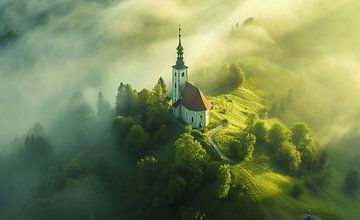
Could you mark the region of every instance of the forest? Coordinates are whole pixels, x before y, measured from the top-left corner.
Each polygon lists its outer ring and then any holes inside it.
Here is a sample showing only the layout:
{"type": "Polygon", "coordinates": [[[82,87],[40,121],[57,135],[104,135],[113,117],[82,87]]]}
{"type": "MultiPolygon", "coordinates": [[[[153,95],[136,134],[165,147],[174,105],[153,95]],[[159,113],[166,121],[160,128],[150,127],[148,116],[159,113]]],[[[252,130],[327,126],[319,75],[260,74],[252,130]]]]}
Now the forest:
{"type": "Polygon", "coordinates": [[[335,1],[321,0],[293,1],[229,0],[222,2],[213,0],[157,2],[152,0],[137,1],[133,0],[112,1],[84,0],[49,1],[45,0],[2,0],[0,7],[0,219],[12,220],[75,219],[303,219],[310,209],[316,219],[359,219],[358,205],[360,201],[359,156],[359,86],[360,79],[358,15],[359,3],[354,0],[335,1]],[[209,126],[201,129],[192,129],[174,118],[171,112],[171,66],[176,62],[177,29],[181,22],[185,62],[189,67],[190,82],[200,88],[212,106],[209,126]]]}

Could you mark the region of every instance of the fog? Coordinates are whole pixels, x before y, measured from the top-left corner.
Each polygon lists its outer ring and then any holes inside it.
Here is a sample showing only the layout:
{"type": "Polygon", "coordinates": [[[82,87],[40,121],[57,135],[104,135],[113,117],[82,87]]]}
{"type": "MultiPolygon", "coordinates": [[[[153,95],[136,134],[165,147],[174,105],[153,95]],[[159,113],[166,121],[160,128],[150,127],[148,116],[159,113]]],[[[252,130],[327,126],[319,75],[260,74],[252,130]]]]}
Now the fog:
{"type": "Polygon", "coordinates": [[[0,8],[0,31],[4,33],[9,30],[16,30],[22,36],[12,44],[2,47],[0,53],[0,103],[0,139],[6,143],[39,120],[47,128],[66,104],[70,95],[77,91],[83,91],[92,103],[98,91],[104,92],[106,97],[113,102],[116,90],[120,81],[129,82],[136,88],[151,87],[159,76],[170,79],[170,66],[175,62],[175,50],[178,24],[182,23],[186,62],[193,70],[203,62],[215,65],[220,64],[230,57],[239,57],[260,51],[268,54],[273,52],[290,53],[291,57],[283,63],[296,72],[312,79],[317,87],[328,92],[324,102],[341,102],[335,107],[344,107],[335,112],[356,110],[356,100],[359,89],[358,85],[359,55],[359,34],[356,28],[359,4],[355,1],[262,1],[227,1],[226,5],[213,1],[166,1],[159,4],[151,0],[141,1],[49,1],[31,0],[26,2],[20,1],[2,1],[0,8]],[[238,22],[242,22],[249,17],[254,17],[260,22],[261,26],[246,29],[244,34],[240,39],[229,41],[227,37],[232,27],[238,22]]]}
{"type": "MultiPolygon", "coordinates": [[[[200,80],[196,76],[204,65],[214,69],[225,63],[235,62],[243,57],[258,56],[279,64],[298,74],[304,84],[305,92],[301,97],[302,104],[308,109],[306,116],[300,113],[297,119],[306,121],[311,125],[323,148],[331,144],[335,147],[347,147],[349,154],[357,149],[360,138],[359,126],[360,114],[360,32],[358,28],[360,24],[360,2],[355,0],[332,1],[328,0],[274,0],[270,1],[256,0],[228,0],[224,2],[213,0],[184,0],[180,1],[128,0],[117,1],[107,0],[63,0],[59,1],[39,0],[0,0],[0,37],[12,29],[20,35],[7,43],[0,42],[0,159],[13,160],[7,157],[10,144],[16,137],[23,137],[36,122],[40,122],[52,140],[54,147],[60,148],[66,145],[58,128],[64,112],[68,108],[70,97],[77,92],[82,92],[87,100],[95,106],[98,91],[103,92],[106,99],[114,105],[117,88],[121,82],[130,83],[136,89],[147,88],[151,89],[161,75],[169,83],[171,67],[175,62],[178,30],[178,23],[182,25],[183,45],[185,49],[185,62],[190,68],[190,79],[195,81],[200,80]],[[255,25],[243,25],[244,21],[250,17],[255,19],[255,25]],[[235,37],[231,33],[238,22],[240,31],[235,37]]],[[[16,196],[25,195],[30,198],[38,185],[38,172],[29,171],[12,178],[14,185],[20,185],[27,181],[27,188],[19,188],[16,196]]],[[[108,202],[99,195],[88,193],[91,183],[86,183],[84,188],[75,185],[66,189],[66,193],[59,197],[60,205],[65,206],[66,201],[73,196],[73,190],[86,191],[86,195],[98,197],[104,204],[108,202]]],[[[94,204],[84,204],[88,210],[94,204]]],[[[18,206],[16,202],[7,206],[18,206]]]]}

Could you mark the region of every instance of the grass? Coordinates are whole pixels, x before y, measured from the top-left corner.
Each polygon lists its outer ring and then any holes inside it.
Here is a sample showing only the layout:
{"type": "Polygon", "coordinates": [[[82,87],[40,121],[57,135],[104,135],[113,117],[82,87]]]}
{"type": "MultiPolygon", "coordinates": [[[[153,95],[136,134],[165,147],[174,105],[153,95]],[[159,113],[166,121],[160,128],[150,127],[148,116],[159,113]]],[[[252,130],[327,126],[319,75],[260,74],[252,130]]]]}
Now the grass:
{"type": "MultiPolygon", "coordinates": [[[[244,167],[244,175],[248,177],[254,185],[259,196],[261,206],[271,219],[299,219],[310,207],[314,213],[322,219],[360,219],[360,212],[357,207],[360,202],[360,192],[353,196],[349,196],[342,191],[342,186],[344,175],[343,171],[349,168],[349,164],[344,163],[338,164],[336,158],[329,158],[330,164],[337,169],[331,168],[330,184],[319,192],[314,192],[304,187],[302,178],[293,177],[286,174],[273,168],[270,157],[265,155],[263,149],[255,149],[254,160],[243,162],[235,166],[244,167]],[[304,189],[302,194],[296,199],[290,195],[290,191],[295,184],[302,185],[304,189]]],[[[245,129],[247,116],[251,113],[255,113],[264,108],[269,109],[272,103],[286,96],[289,90],[297,87],[300,80],[298,76],[293,72],[273,62],[257,57],[249,57],[239,61],[246,73],[247,79],[244,85],[240,86],[228,94],[221,94],[209,97],[209,99],[213,105],[211,113],[211,124],[215,124],[215,121],[228,120],[228,127],[215,135],[215,140],[226,155],[228,144],[233,140],[238,138],[244,127],[245,129]]],[[[291,107],[288,115],[289,121],[282,121],[277,118],[265,119],[266,126],[269,127],[276,122],[281,122],[288,125],[306,114],[316,116],[316,113],[298,113],[295,108],[309,112],[298,103],[291,107]]]]}

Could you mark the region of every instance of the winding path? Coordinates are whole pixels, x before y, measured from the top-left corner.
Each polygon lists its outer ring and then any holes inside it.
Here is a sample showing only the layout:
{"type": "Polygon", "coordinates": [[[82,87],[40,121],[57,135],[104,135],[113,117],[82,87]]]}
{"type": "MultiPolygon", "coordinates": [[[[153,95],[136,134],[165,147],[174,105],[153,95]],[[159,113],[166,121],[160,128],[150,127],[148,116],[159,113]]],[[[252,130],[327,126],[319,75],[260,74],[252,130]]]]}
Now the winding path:
{"type": "Polygon", "coordinates": [[[225,155],[219,146],[215,143],[214,138],[215,134],[216,134],[225,128],[225,124],[221,122],[217,122],[218,126],[213,129],[209,132],[209,140],[210,144],[214,149],[217,153],[221,160],[225,161],[231,164],[236,164],[236,162],[225,155]]]}
{"type": "MultiPolygon", "coordinates": [[[[222,122],[217,122],[218,126],[213,129],[209,132],[209,138],[210,144],[214,149],[217,153],[220,159],[232,165],[237,164],[236,162],[225,155],[219,146],[215,143],[214,138],[215,134],[226,128],[225,124],[222,122]]],[[[263,216],[267,219],[272,219],[261,202],[261,195],[255,184],[255,183],[259,184],[252,176],[242,165],[238,164],[239,167],[248,178],[250,180],[249,182],[250,186],[255,194],[257,200],[260,206],[260,210],[263,216]]]]}

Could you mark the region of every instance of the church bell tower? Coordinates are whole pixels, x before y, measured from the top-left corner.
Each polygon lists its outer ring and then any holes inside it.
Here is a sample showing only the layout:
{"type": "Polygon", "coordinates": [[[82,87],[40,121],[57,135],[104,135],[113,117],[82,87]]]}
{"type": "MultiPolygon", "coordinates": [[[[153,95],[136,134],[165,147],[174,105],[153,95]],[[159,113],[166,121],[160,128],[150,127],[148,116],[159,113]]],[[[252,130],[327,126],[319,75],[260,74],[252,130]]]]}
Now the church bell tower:
{"type": "Polygon", "coordinates": [[[188,80],[188,67],[185,65],[183,56],[184,52],[183,53],[184,48],[182,47],[181,40],[181,27],[179,24],[179,40],[177,48],[177,59],[176,64],[172,66],[172,97],[173,103],[174,103],[179,100],[182,94],[185,85],[188,80]]]}

